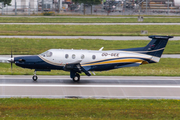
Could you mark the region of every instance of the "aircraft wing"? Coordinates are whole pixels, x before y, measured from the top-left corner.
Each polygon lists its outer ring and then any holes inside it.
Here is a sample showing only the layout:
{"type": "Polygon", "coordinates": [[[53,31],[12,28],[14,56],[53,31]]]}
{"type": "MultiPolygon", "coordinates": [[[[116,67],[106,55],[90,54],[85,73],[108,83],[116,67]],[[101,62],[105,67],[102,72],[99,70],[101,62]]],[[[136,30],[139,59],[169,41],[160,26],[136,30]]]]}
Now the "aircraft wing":
{"type": "Polygon", "coordinates": [[[80,63],[82,60],[78,60],[70,63],[67,63],[64,68],[64,70],[71,71],[72,70],[78,72],[84,72],[87,76],[91,76],[91,75],[88,70],[87,70],[83,67],[82,67],[80,63]]]}
{"type": "Polygon", "coordinates": [[[75,61],[67,63],[68,64],[81,64],[79,63],[83,60],[78,60],[76,61],[75,61]]]}

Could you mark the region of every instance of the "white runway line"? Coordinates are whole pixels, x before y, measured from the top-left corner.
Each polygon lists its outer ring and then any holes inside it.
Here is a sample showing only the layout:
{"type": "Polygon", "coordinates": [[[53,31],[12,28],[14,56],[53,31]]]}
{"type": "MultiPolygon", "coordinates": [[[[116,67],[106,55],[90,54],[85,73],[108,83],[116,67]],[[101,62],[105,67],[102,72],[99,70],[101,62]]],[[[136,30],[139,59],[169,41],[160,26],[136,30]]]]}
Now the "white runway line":
{"type": "Polygon", "coordinates": [[[164,85],[166,86],[162,85],[41,85],[43,84],[39,85],[35,85],[23,84],[0,84],[0,87],[13,87],[11,86],[18,87],[102,87],[100,88],[107,87],[111,87],[115,88],[119,87],[126,88],[180,88],[180,86],[174,85],[164,85]]]}

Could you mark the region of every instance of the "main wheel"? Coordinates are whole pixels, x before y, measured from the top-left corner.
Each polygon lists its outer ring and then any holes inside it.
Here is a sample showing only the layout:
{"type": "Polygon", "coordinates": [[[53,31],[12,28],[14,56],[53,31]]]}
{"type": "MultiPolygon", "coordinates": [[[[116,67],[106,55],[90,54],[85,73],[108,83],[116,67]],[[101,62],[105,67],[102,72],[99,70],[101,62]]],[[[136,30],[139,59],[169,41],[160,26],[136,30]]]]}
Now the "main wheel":
{"type": "Polygon", "coordinates": [[[34,81],[37,81],[38,77],[34,75],[32,78],[34,81]]]}
{"type": "Polygon", "coordinates": [[[77,72],[75,76],[73,79],[74,82],[78,82],[80,80],[80,76],[77,72]]]}

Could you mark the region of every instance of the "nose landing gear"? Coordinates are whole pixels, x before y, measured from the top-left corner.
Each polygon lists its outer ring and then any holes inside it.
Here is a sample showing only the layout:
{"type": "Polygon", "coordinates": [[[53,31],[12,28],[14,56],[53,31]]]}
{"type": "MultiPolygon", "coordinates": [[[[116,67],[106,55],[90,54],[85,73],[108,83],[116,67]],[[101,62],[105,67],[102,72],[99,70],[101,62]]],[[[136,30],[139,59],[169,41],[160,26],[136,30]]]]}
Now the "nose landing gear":
{"type": "Polygon", "coordinates": [[[33,81],[37,81],[38,78],[36,74],[36,71],[34,71],[34,73],[33,78],[32,76],[33,81]]]}

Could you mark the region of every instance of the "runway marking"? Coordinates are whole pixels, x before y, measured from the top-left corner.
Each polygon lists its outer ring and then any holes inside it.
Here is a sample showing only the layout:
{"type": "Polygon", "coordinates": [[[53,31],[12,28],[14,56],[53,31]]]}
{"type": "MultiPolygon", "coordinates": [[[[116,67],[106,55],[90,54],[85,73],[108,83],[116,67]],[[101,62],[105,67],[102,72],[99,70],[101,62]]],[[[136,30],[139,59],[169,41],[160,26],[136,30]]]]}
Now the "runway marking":
{"type": "Polygon", "coordinates": [[[38,98],[76,98],[74,97],[79,98],[95,98],[106,99],[110,99],[108,98],[113,99],[180,99],[180,97],[178,96],[100,96],[96,95],[90,96],[78,96],[80,95],[76,96],[72,96],[68,95],[67,96],[61,95],[4,95],[0,96],[0,98],[4,98],[19,97],[23,97],[38,98]]]}
{"type": "Polygon", "coordinates": [[[180,86],[174,85],[175,86],[169,85],[164,85],[166,86],[160,85],[42,85],[44,84],[39,85],[35,84],[37,85],[22,84],[0,84],[0,87],[93,87],[91,88],[96,87],[102,87],[100,88],[107,87],[111,87],[116,88],[116,87],[131,88],[180,88],[180,86]]]}

